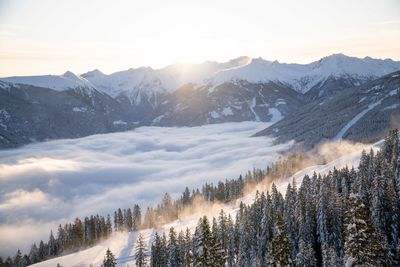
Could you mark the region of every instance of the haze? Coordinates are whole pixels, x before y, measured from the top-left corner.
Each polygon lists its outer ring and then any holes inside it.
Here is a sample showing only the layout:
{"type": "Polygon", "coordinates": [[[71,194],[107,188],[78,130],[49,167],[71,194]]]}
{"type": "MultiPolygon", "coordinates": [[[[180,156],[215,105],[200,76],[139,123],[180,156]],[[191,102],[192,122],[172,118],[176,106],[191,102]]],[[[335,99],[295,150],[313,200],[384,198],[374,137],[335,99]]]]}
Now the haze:
{"type": "Polygon", "coordinates": [[[68,69],[76,73],[81,73],[97,68],[106,73],[142,66],[157,68],[176,62],[186,62],[199,63],[206,60],[223,61],[243,55],[287,62],[307,63],[327,55],[340,52],[351,56],[400,59],[400,2],[395,0],[376,1],[370,0],[342,1],[233,1],[229,0],[213,1],[181,1],[177,0],[165,1],[111,1],[99,0],[95,1],[9,0],[0,0],[0,77],[16,75],[61,74],[68,69]]]}

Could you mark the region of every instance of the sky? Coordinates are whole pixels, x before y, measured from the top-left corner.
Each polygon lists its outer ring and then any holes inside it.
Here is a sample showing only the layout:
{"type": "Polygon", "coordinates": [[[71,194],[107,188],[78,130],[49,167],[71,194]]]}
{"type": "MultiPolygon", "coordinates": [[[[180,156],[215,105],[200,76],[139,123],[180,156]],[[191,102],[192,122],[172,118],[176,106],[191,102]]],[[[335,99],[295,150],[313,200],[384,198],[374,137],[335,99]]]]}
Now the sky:
{"type": "Polygon", "coordinates": [[[58,140],[28,145],[17,149],[0,151],[0,256],[14,255],[19,247],[24,253],[28,253],[32,242],[48,241],[50,229],[56,229],[59,224],[64,224],[72,221],[77,217],[82,219],[86,216],[98,214],[102,215],[111,214],[118,208],[132,208],[134,204],[139,204],[143,209],[160,201],[166,191],[176,200],[188,185],[191,190],[202,186],[206,182],[211,183],[236,178],[254,168],[265,168],[276,159],[279,152],[289,148],[293,143],[272,145],[272,139],[263,137],[254,138],[250,136],[270,125],[269,123],[249,122],[219,124],[188,128],[152,127],[142,127],[127,132],[97,135],[76,139],[58,140]]]}
{"type": "Polygon", "coordinates": [[[262,57],[269,60],[291,63],[307,63],[334,53],[343,53],[350,56],[400,59],[400,0],[340,0],[334,1],[312,0],[284,0],[280,1],[258,0],[239,1],[231,0],[168,0],[127,1],[119,0],[108,1],[104,0],[0,0],[0,77],[17,75],[60,74],[68,70],[79,74],[95,69],[108,73],[143,66],[158,68],[177,62],[200,63],[206,60],[225,61],[239,56],[262,57]]]}

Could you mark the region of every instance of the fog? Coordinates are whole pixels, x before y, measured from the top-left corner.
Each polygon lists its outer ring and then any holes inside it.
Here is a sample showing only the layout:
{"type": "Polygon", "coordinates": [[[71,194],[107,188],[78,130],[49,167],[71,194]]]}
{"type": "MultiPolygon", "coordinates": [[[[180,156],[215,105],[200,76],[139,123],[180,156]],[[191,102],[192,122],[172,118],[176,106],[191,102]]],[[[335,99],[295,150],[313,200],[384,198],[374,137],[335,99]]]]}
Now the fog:
{"type": "Polygon", "coordinates": [[[132,207],[137,202],[142,208],[159,202],[165,192],[170,192],[173,198],[177,198],[187,185],[192,189],[208,182],[216,182],[220,180],[235,178],[253,168],[264,168],[276,159],[278,153],[289,148],[292,144],[272,145],[272,139],[264,137],[249,137],[254,133],[267,127],[268,123],[243,122],[222,124],[188,128],[142,127],[130,132],[96,135],[78,139],[59,140],[29,145],[13,150],[0,151],[0,256],[14,255],[17,248],[21,248],[25,254],[32,243],[48,239],[50,229],[70,221],[77,217],[81,218],[93,214],[105,215],[120,207],[125,208],[132,207]]]}

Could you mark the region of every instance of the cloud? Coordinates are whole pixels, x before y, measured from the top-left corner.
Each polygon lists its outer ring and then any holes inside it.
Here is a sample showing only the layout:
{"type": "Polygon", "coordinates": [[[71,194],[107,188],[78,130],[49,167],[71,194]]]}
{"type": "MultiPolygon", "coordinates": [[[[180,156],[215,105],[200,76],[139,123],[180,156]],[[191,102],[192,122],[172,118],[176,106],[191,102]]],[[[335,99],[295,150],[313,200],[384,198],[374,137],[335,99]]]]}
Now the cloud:
{"type": "Polygon", "coordinates": [[[10,229],[21,234],[13,238],[7,238],[0,234],[0,243],[8,242],[7,248],[0,249],[6,255],[13,255],[18,247],[23,248],[42,239],[47,240],[50,228],[71,221],[76,217],[82,217],[94,214],[105,215],[112,212],[117,208],[128,208],[137,203],[144,207],[158,203],[165,192],[170,192],[172,196],[178,197],[186,186],[196,188],[207,182],[216,182],[220,180],[235,178],[240,174],[255,167],[264,168],[275,159],[280,151],[287,149],[290,145],[272,145],[273,140],[265,137],[251,138],[254,133],[268,126],[266,123],[245,122],[193,127],[176,128],[158,127],[142,127],[130,132],[96,135],[78,139],[68,139],[28,145],[19,149],[0,151],[0,233],[4,233],[10,229]],[[33,234],[34,229],[27,224],[34,225],[43,225],[47,228],[39,234],[33,234]]]}

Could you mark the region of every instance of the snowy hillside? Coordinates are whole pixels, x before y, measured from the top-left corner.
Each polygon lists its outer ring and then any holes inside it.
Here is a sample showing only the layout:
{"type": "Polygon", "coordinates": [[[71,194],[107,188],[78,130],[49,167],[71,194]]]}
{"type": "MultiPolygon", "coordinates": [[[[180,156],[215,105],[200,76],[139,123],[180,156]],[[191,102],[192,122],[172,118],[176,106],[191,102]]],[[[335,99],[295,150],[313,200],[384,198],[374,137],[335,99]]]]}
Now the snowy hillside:
{"type": "MultiPolygon", "coordinates": [[[[107,247],[111,250],[117,259],[118,266],[135,266],[134,257],[136,240],[138,236],[138,232],[125,233],[114,233],[111,238],[92,247],[75,253],[53,259],[33,265],[34,266],[55,266],[59,263],[64,266],[101,266],[107,247]]],[[[218,216],[219,211],[223,208],[225,212],[235,218],[235,215],[238,210],[238,203],[242,201],[247,204],[252,204],[255,198],[256,190],[254,190],[235,203],[225,204],[227,205],[217,204],[210,206],[206,206],[194,213],[163,226],[158,229],[148,229],[140,231],[144,238],[147,245],[147,249],[149,250],[156,232],[160,233],[165,232],[167,233],[172,226],[178,232],[187,228],[193,233],[199,218],[205,214],[210,218],[218,216]]],[[[278,191],[285,195],[288,184],[294,179],[299,186],[305,174],[311,176],[314,172],[322,174],[326,174],[335,167],[338,168],[358,166],[362,149],[360,148],[355,151],[331,162],[325,165],[320,165],[309,167],[297,173],[292,177],[285,178],[276,184],[278,191]]],[[[371,148],[377,150],[383,142],[379,142],[372,146],[365,146],[362,148],[367,150],[371,148]]],[[[257,190],[264,191],[269,188],[259,188],[257,190]]],[[[337,145],[341,145],[339,142],[337,145]]]]}

